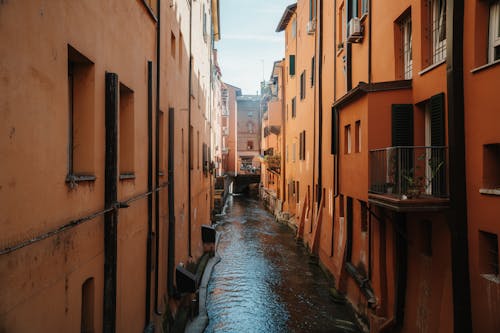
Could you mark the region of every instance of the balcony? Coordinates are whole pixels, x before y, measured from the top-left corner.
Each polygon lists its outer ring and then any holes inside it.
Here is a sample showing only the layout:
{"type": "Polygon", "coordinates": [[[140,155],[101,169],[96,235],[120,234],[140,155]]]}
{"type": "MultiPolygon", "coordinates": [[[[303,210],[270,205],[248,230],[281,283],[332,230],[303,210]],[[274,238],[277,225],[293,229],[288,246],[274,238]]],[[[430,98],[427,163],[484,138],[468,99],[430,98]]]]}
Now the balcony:
{"type": "Polygon", "coordinates": [[[370,170],[369,191],[369,202],[399,212],[430,211],[438,211],[449,207],[448,178],[447,174],[448,168],[448,160],[447,147],[434,147],[410,146],[408,147],[391,147],[369,151],[369,166],[370,170]]]}

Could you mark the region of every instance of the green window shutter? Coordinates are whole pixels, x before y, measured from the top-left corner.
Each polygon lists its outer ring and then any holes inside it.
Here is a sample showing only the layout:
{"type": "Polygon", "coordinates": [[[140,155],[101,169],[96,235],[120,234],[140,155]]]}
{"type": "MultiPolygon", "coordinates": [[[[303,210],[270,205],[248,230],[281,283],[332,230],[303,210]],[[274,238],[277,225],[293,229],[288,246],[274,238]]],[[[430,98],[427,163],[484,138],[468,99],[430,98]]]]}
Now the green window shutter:
{"type": "Polygon", "coordinates": [[[431,97],[429,102],[431,122],[431,146],[445,146],[445,137],[444,114],[444,94],[442,93],[431,97]]]}
{"type": "Polygon", "coordinates": [[[295,74],[295,55],[290,55],[289,58],[289,72],[290,76],[296,75],[295,74]]]}
{"type": "Polygon", "coordinates": [[[413,146],[413,104],[392,104],[392,146],[413,146]]]}

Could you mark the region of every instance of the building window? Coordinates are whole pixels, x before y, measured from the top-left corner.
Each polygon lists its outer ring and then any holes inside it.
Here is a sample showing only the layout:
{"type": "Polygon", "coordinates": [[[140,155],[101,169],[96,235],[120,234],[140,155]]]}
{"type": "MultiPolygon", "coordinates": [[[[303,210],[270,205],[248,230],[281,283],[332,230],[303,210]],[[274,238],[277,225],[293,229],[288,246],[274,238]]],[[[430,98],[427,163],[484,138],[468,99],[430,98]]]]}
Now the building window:
{"type": "Polygon", "coordinates": [[[289,72],[290,76],[294,76],[295,74],[295,55],[289,55],[289,72]]]}
{"type": "Polygon", "coordinates": [[[497,1],[490,6],[489,32],[489,51],[488,58],[489,62],[493,62],[500,59],[500,1],[497,1]]]}
{"type": "Polygon", "coordinates": [[[171,50],[171,55],[175,60],[176,52],[176,38],[173,32],[171,32],[171,38],[170,42],[171,50]]]}
{"type": "Polygon", "coordinates": [[[76,175],[93,175],[95,171],[94,168],[94,113],[95,79],[94,66],[93,62],[72,47],[68,45],[68,123],[69,127],[68,150],[68,179],[76,175]]]}
{"type": "Polygon", "coordinates": [[[399,31],[399,40],[396,42],[399,44],[397,48],[400,52],[399,57],[401,65],[401,69],[402,75],[399,77],[406,79],[411,79],[412,77],[413,62],[412,59],[412,29],[411,12],[407,13],[398,21],[399,31]]]}
{"type": "Polygon", "coordinates": [[[305,97],[306,90],[305,75],[305,70],[301,73],[300,80],[300,99],[304,99],[305,97]]]}
{"type": "Polygon", "coordinates": [[[292,162],[295,162],[296,158],[296,143],[293,143],[292,146],[292,162]]]}
{"type": "Polygon", "coordinates": [[[193,126],[190,126],[189,129],[189,139],[188,146],[189,152],[188,150],[189,156],[189,167],[192,171],[194,168],[194,130],[193,126]]]}
{"type": "Polygon", "coordinates": [[[309,0],[309,21],[311,21],[316,18],[316,0],[309,0]]]}
{"type": "Polygon", "coordinates": [[[248,122],[247,125],[248,133],[253,134],[254,132],[254,125],[255,127],[254,123],[250,122],[248,122]]]}
{"type": "Polygon", "coordinates": [[[305,130],[299,133],[299,160],[305,160],[306,158],[306,132],[305,130]]]}
{"type": "Polygon", "coordinates": [[[119,112],[119,165],[120,177],[123,178],[134,173],[134,156],[135,146],[134,101],[134,92],[124,84],[120,83],[119,112]]]}
{"type": "Polygon", "coordinates": [[[345,132],[344,130],[345,136],[345,152],[346,154],[350,154],[351,152],[351,127],[352,126],[348,125],[346,126],[345,127],[345,132]]]}
{"type": "Polygon", "coordinates": [[[344,3],[341,3],[338,14],[338,42],[337,49],[339,50],[343,48],[343,44],[345,40],[346,36],[345,31],[346,33],[346,20],[344,10],[344,3]]]}
{"type": "Polygon", "coordinates": [[[203,21],[203,35],[204,41],[206,44],[208,40],[207,25],[207,18],[205,4],[203,4],[203,9],[202,13],[203,21]]]}
{"type": "Polygon", "coordinates": [[[313,55],[311,62],[311,87],[313,87],[315,82],[315,58],[313,55]]]}
{"type": "Polygon", "coordinates": [[[488,144],[483,146],[483,189],[491,189],[495,190],[500,191],[500,143],[495,143],[493,144],[488,144]]]}
{"type": "Polygon", "coordinates": [[[183,66],[182,65],[183,51],[183,35],[180,31],[179,34],[179,67],[183,66]]]}
{"type": "Polygon", "coordinates": [[[356,121],[355,126],[355,152],[359,153],[360,151],[361,153],[361,121],[356,121]]]}
{"type": "Polygon", "coordinates": [[[368,213],[367,205],[365,201],[360,201],[360,206],[361,228],[361,232],[367,232],[368,230],[368,216],[367,211],[368,213]]]}
{"type": "Polygon", "coordinates": [[[247,149],[249,150],[253,150],[254,148],[254,146],[253,141],[247,141],[247,149]]]}
{"type": "Polygon", "coordinates": [[[292,98],[291,105],[292,103],[291,107],[292,111],[292,118],[295,118],[296,116],[296,98],[294,98],[296,97],[292,98]]]}
{"type": "Polygon", "coordinates": [[[94,278],[89,278],[82,284],[81,307],[81,333],[94,333],[94,278]]]}
{"type": "Polygon", "coordinates": [[[429,6],[431,22],[430,27],[432,47],[432,63],[435,64],[445,60],[446,56],[446,0],[429,0],[430,5],[429,6]]]}
{"type": "Polygon", "coordinates": [[[484,231],[479,231],[479,263],[480,273],[484,275],[492,275],[498,278],[499,272],[498,247],[498,236],[492,233],[484,231]]]}
{"type": "Polygon", "coordinates": [[[370,0],[361,0],[361,16],[363,16],[367,14],[368,14],[368,8],[369,10],[368,1],[370,0]]]}
{"type": "Polygon", "coordinates": [[[197,168],[199,171],[200,167],[200,135],[198,130],[197,133],[197,140],[196,144],[197,154],[196,153],[197,159],[197,168]]]}
{"type": "Polygon", "coordinates": [[[295,17],[292,22],[291,35],[294,40],[296,37],[297,27],[297,23],[295,17]]]}

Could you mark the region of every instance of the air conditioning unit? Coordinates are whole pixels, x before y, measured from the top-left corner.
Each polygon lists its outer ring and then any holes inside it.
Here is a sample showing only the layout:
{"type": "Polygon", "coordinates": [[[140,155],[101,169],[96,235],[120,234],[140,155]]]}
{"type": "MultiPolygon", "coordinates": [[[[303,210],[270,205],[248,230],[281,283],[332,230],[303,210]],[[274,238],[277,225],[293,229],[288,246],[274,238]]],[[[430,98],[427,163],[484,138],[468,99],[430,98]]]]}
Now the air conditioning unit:
{"type": "Polygon", "coordinates": [[[307,34],[311,35],[314,34],[314,33],[316,29],[316,20],[309,20],[306,27],[307,34]]]}
{"type": "Polygon", "coordinates": [[[348,26],[348,31],[347,29],[348,34],[347,38],[347,42],[352,43],[357,43],[361,41],[363,37],[363,33],[361,23],[359,18],[355,17],[349,21],[348,26]]]}

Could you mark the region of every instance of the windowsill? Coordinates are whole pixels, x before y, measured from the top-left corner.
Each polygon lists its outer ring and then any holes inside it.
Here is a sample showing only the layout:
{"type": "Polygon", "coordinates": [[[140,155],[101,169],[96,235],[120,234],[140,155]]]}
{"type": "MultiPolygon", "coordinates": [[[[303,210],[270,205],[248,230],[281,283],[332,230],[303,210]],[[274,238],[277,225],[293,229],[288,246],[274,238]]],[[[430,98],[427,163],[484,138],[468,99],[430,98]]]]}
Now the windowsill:
{"type": "Polygon", "coordinates": [[[162,177],[166,175],[165,174],[163,171],[159,171],[158,174],[158,176],[162,177]]]}
{"type": "Polygon", "coordinates": [[[493,195],[500,196],[500,188],[491,189],[481,188],[480,190],[479,188],[479,193],[482,194],[489,195],[493,195]]]}
{"type": "Polygon", "coordinates": [[[425,68],[419,72],[418,73],[419,75],[423,75],[429,72],[443,64],[446,63],[446,59],[442,60],[441,61],[431,65],[425,68]]]}
{"type": "Polygon", "coordinates": [[[496,60],[496,61],[489,63],[486,64],[476,68],[472,69],[470,72],[474,74],[476,73],[484,70],[495,66],[499,64],[500,64],[500,60],[496,60]]]}
{"type": "Polygon", "coordinates": [[[500,284],[500,277],[498,275],[492,274],[481,274],[482,277],[487,280],[494,283],[499,284],[500,284]]]}
{"type": "Polygon", "coordinates": [[[93,182],[96,180],[96,176],[95,175],[75,174],[68,174],[65,181],[66,183],[70,183],[89,182],[93,182]]]}
{"type": "Polygon", "coordinates": [[[119,180],[132,180],[136,178],[134,173],[124,173],[119,175],[119,180]]]}

